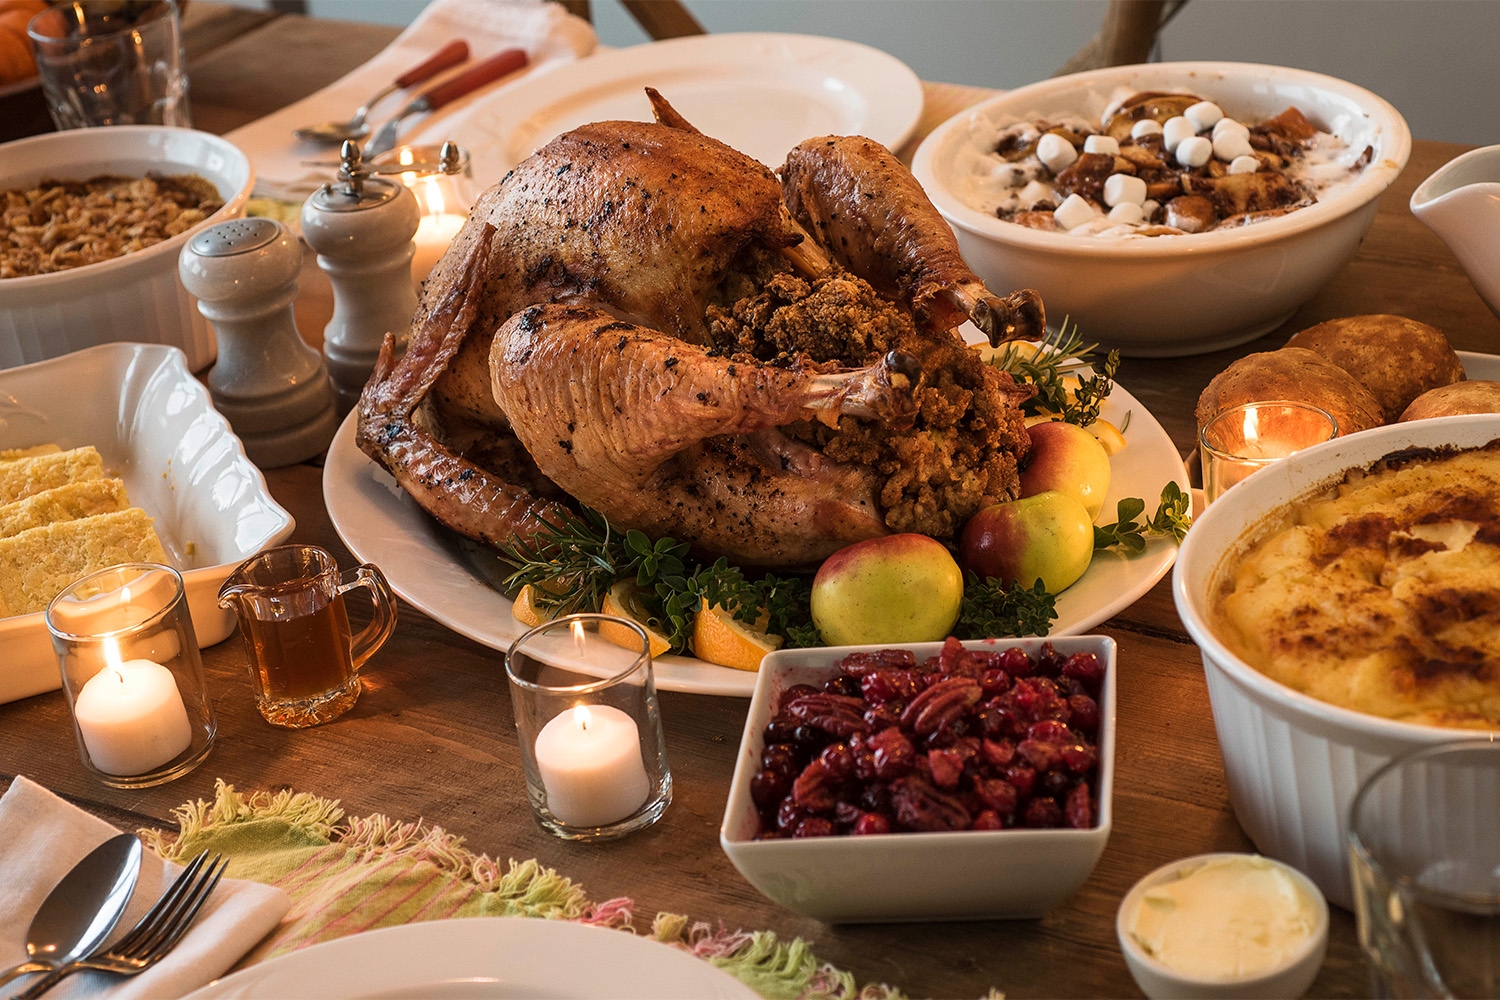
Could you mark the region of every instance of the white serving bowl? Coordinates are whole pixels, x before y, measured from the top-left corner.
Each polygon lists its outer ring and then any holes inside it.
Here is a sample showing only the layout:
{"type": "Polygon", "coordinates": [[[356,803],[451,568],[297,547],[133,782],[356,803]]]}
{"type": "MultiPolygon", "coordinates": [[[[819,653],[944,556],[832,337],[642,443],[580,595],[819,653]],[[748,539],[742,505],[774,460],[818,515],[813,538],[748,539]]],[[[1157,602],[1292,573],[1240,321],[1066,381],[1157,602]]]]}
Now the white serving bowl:
{"type": "MultiPolygon", "coordinates": [[[[189,371],[182,351],[174,347],[124,343],[101,345],[58,358],[0,372],[0,450],[53,442],[65,448],[93,445],[102,456],[106,472],[124,479],[131,504],[155,518],[155,528],[173,565],[181,571],[197,640],[205,647],[226,639],[235,629],[235,613],[217,606],[218,588],[240,562],[264,548],[284,541],[295,527],[291,515],[271,498],[263,474],[251,463],[225,419],[212,407],[207,390],[189,371]]],[[[0,619],[0,704],[60,687],[59,669],[42,612],[0,619]]]]}
{"type": "Polygon", "coordinates": [[[1385,426],[1314,446],[1257,472],[1230,489],[1198,518],[1183,542],[1173,574],[1174,597],[1181,621],[1201,650],[1212,711],[1235,815],[1259,851],[1305,871],[1333,903],[1350,909],[1352,894],[1345,839],[1352,800],[1362,782],[1378,767],[1401,754],[1437,743],[1482,736],[1482,732],[1415,724],[1379,718],[1319,701],[1274,681],[1233,654],[1209,628],[1209,592],[1222,561],[1247,533],[1284,505],[1354,469],[1367,467],[1387,454],[1410,447],[1475,446],[1500,438],[1500,414],[1446,417],[1385,426]]]}
{"type": "Polygon", "coordinates": [[[1250,858],[1255,856],[1228,852],[1187,857],[1164,865],[1140,879],[1125,895],[1117,913],[1116,932],[1125,961],[1136,983],[1151,1000],[1279,1000],[1303,996],[1316,978],[1326,954],[1330,918],[1325,898],[1309,878],[1292,866],[1266,858],[1300,888],[1314,908],[1314,926],[1306,941],[1292,953],[1282,965],[1256,976],[1231,979],[1211,979],[1182,973],[1147,953],[1129,932],[1144,895],[1153,888],[1178,880],[1209,862],[1250,858]]]}
{"type": "Polygon", "coordinates": [[[1220,62],[1177,62],[1114,67],[1051,79],[990,98],[943,123],[925,139],[915,154],[912,171],[955,232],[968,265],[998,293],[1029,287],[1041,292],[1051,323],[1070,317],[1085,337],[1137,356],[1175,356],[1200,353],[1249,341],[1277,327],[1349,262],[1372,221],[1380,195],[1398,175],[1410,153],[1410,134],[1404,119],[1390,104],[1366,90],[1335,78],[1291,68],[1220,62]],[[1318,127],[1341,137],[1352,147],[1373,146],[1371,163],[1353,184],[1313,206],[1242,228],[1191,235],[1117,240],[1039,231],[1003,221],[965,205],[952,191],[975,116],[1011,121],[1067,112],[1097,120],[1117,89],[1191,91],[1219,104],[1229,116],[1255,123],[1295,105],[1318,127]]]}
{"type": "Polygon", "coordinates": [[[720,833],[721,846],[740,873],[763,894],[786,907],[827,923],[843,923],[1039,917],[1068,898],[1087,880],[1104,849],[1111,828],[1115,733],[1115,642],[1099,635],[1044,639],[971,640],[964,645],[975,650],[1019,646],[1032,655],[1048,641],[1061,653],[1093,652],[1105,666],[1098,739],[1097,824],[1091,829],[1017,829],[928,833],[917,832],[756,841],[761,825],[748,787],[761,759],[764,731],[782,691],[799,683],[818,685],[839,672],[837,662],[852,652],[895,648],[911,650],[919,663],[941,650],[942,642],[784,650],[769,654],[762,663],[746,723],[720,833]]]}
{"type": "Polygon", "coordinates": [[[126,341],[162,344],[182,348],[191,371],[205,369],[217,357],[213,332],[177,279],[178,255],[190,237],[206,226],[243,215],[255,178],[248,159],[238,148],[217,136],[189,129],[163,126],[112,126],[49,133],[0,145],[0,189],[25,187],[45,178],[80,180],[103,174],[137,177],[147,174],[197,174],[213,183],[226,204],[201,224],[153,246],[113,259],[55,273],[0,279],[0,369],[58,356],[101,343],[126,341]]]}

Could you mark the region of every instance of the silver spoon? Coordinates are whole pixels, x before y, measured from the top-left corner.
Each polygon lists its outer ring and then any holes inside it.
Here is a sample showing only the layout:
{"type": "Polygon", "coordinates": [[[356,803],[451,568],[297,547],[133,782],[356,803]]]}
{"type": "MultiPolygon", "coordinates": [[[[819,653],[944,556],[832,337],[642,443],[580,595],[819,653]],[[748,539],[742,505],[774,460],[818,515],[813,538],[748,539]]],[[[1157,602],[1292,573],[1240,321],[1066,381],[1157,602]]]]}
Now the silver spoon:
{"type": "Polygon", "coordinates": [[[141,843],[133,834],[124,833],[108,839],[72,868],[46,897],[34,917],[28,931],[26,948],[31,960],[0,973],[0,984],[27,973],[52,970],[89,953],[107,937],[126,907],[138,878],[142,857],[141,843]]]}
{"type": "Polygon", "coordinates": [[[363,138],[370,130],[367,118],[373,107],[396,90],[407,89],[467,60],[469,55],[468,44],[462,40],[454,40],[444,46],[422,63],[411,69],[383,88],[360,107],[349,121],[327,121],[306,126],[293,130],[297,138],[315,142],[338,143],[346,140],[363,138]]]}

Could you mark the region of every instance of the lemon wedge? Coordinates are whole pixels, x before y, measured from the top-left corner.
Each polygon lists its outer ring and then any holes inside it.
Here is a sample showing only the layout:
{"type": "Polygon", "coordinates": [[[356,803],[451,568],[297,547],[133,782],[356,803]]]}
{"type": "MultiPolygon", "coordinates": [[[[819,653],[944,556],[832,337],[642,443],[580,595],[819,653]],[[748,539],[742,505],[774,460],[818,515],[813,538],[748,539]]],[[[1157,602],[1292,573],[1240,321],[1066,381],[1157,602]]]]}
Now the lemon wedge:
{"type": "Polygon", "coordinates": [[[1126,444],[1123,434],[1116,425],[1107,420],[1099,419],[1086,426],[1086,430],[1090,431],[1100,442],[1108,456],[1116,455],[1125,448],[1126,444]]]}
{"type": "Polygon", "coordinates": [[[528,584],[523,586],[517,594],[512,607],[513,616],[520,622],[528,627],[535,627],[555,616],[549,611],[544,611],[537,602],[537,589],[532,585],[528,584]]]}
{"type": "MultiPolygon", "coordinates": [[[[671,647],[670,640],[647,624],[650,616],[641,604],[639,586],[632,580],[621,580],[612,586],[602,602],[603,614],[629,619],[640,625],[648,637],[651,656],[656,657],[667,653],[671,647]]],[[[639,637],[632,629],[616,623],[602,622],[599,627],[599,636],[609,642],[626,649],[635,650],[639,648],[639,637]]]]}
{"type": "MultiPolygon", "coordinates": [[[[781,647],[785,640],[782,636],[772,635],[738,620],[721,606],[702,608],[695,618],[693,641],[694,652],[700,658],[713,664],[749,671],[757,671],[765,655],[781,647]]],[[[766,623],[764,615],[759,625],[766,623]]]]}

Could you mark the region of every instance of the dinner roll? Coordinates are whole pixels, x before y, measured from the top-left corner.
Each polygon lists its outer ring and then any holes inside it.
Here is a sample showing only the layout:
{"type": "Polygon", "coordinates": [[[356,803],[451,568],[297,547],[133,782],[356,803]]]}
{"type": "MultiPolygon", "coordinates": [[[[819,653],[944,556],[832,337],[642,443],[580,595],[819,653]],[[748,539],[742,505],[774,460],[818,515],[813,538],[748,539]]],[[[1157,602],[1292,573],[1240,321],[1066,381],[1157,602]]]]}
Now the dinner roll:
{"type": "Polygon", "coordinates": [[[1334,416],[1341,436],[1384,424],[1381,405],[1370,392],[1344,369],[1311,350],[1289,347],[1276,351],[1252,354],[1236,361],[1214,378],[1200,396],[1195,414],[1200,428],[1221,411],[1246,403],[1282,400],[1308,403],[1322,408],[1334,416]]]}
{"type": "Polygon", "coordinates": [[[1438,328],[1396,315],[1368,315],[1329,320],[1295,334],[1285,346],[1311,349],[1347,371],[1372,392],[1380,404],[1385,422],[1395,422],[1417,397],[1431,389],[1464,379],[1461,361],[1438,328]]]}
{"type": "Polygon", "coordinates": [[[1429,390],[1413,401],[1399,417],[1402,422],[1459,414],[1482,413],[1500,413],[1500,382],[1485,380],[1473,380],[1453,383],[1429,390]]]}

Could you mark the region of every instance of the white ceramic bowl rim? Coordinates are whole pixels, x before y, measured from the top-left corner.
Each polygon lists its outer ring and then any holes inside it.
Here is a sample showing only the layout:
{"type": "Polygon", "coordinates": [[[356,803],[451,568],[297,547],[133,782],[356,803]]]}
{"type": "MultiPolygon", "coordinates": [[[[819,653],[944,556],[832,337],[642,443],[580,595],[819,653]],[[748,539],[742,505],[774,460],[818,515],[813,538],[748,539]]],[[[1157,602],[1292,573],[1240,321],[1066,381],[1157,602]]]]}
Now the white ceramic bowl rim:
{"type": "MultiPolygon", "coordinates": [[[[1220,498],[1198,517],[1181,545],[1173,577],[1173,593],[1183,625],[1208,660],[1237,685],[1300,716],[1315,718],[1350,732],[1388,740],[1434,742],[1447,742],[1480,737],[1487,733],[1500,734],[1500,730],[1460,729],[1383,718],[1339,706],[1308,696],[1264,674],[1235,655],[1209,628],[1203,602],[1206,595],[1188,591],[1187,570],[1199,556],[1198,549],[1217,551],[1216,565],[1207,577],[1211,583],[1218,571],[1218,564],[1240,544],[1242,536],[1226,538],[1219,522],[1232,518],[1233,498],[1247,495],[1237,492],[1261,474],[1260,470],[1220,498]]],[[[1363,451],[1368,457],[1347,461],[1341,470],[1367,467],[1400,447],[1380,448],[1373,442],[1400,436],[1418,425],[1467,427],[1493,424],[1495,438],[1500,439],[1500,414],[1462,414],[1409,423],[1389,425],[1317,444],[1297,454],[1303,460],[1351,447],[1350,442],[1370,442],[1363,451]]],[[[1302,486],[1296,494],[1276,504],[1272,511],[1342,476],[1342,470],[1302,486]]]]}
{"type": "Polygon", "coordinates": [[[1172,62],[1106,68],[1054,78],[1009,91],[965,109],[936,128],[922,143],[914,156],[913,169],[933,203],[950,224],[1003,243],[1070,256],[1135,259],[1228,253],[1301,233],[1353,212],[1380,195],[1396,179],[1410,155],[1411,139],[1407,123],[1391,104],[1368,90],[1338,78],[1299,69],[1249,63],[1219,62],[1172,62]],[[1190,235],[1122,240],[1087,238],[1033,229],[995,218],[965,205],[940,182],[933,164],[955,133],[962,132],[973,115],[987,113],[998,106],[1026,108],[1026,101],[1052,95],[1078,85],[1120,77],[1128,72],[1156,77],[1177,74],[1186,81],[1195,76],[1266,76],[1328,89],[1358,103],[1381,131],[1375,157],[1357,181],[1327,199],[1280,217],[1231,230],[1190,235]]]}
{"type": "Polygon", "coordinates": [[[1218,852],[1191,856],[1169,862],[1155,869],[1137,881],[1125,895],[1117,911],[1116,930],[1121,947],[1129,950],[1132,957],[1162,976],[1189,986],[1200,986],[1206,989],[1229,986],[1249,988],[1277,977],[1304,961],[1320,947],[1328,932],[1330,916],[1326,898],[1314,882],[1300,870],[1284,862],[1257,854],[1238,852],[1218,852]],[[1207,978],[1188,974],[1167,965],[1145,952],[1133,938],[1125,924],[1127,912],[1148,889],[1173,880],[1172,876],[1190,867],[1195,868],[1219,859],[1242,859],[1259,858],[1285,873],[1302,888],[1314,905],[1315,921],[1311,932],[1300,948],[1290,954],[1284,962],[1252,978],[1244,979],[1207,978]]]}
{"type": "MultiPolygon", "coordinates": [[[[118,125],[97,128],[68,130],[28,137],[0,145],[0,152],[12,153],[49,144],[60,147],[59,157],[68,156],[67,146],[98,141],[101,132],[118,137],[154,132],[196,137],[223,154],[232,166],[223,173],[243,174],[246,179],[239,188],[226,194],[221,179],[201,174],[219,190],[225,205],[203,221],[185,231],[153,245],[127,254],[79,267],[43,274],[14,277],[0,280],[0,291],[38,288],[48,281],[58,284],[82,275],[94,279],[135,266],[141,261],[169,253],[175,257],[186,242],[206,226],[225,219],[225,210],[237,199],[247,199],[255,181],[253,166],[244,152],[219,136],[189,128],[152,125],[118,125]]],[[[170,167],[182,167],[175,173],[194,172],[203,169],[198,165],[162,159],[162,174],[170,167]]],[[[67,180],[68,163],[58,162],[51,175],[67,180]]],[[[0,190],[11,185],[8,177],[0,174],[0,190]]],[[[97,158],[102,161],[107,158],[102,149],[97,158]]]]}

